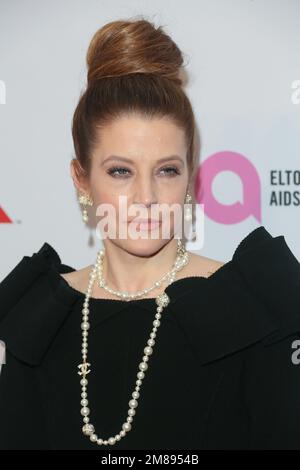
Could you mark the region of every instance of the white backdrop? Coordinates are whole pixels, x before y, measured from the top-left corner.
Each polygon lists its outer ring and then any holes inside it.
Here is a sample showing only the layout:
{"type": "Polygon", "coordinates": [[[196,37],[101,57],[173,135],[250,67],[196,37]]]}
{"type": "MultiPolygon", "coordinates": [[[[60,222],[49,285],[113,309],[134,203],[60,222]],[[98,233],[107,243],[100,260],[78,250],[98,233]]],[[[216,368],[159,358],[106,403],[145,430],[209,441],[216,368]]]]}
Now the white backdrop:
{"type": "Polygon", "coordinates": [[[142,14],[157,25],[162,25],[188,57],[187,72],[190,80],[186,89],[194,107],[201,144],[198,164],[216,173],[211,186],[212,198],[216,204],[205,216],[205,241],[201,254],[223,261],[229,260],[240,239],[261,224],[275,236],[283,234],[294,253],[300,259],[299,219],[300,179],[300,0],[202,0],[174,1],[68,0],[0,0],[0,149],[1,161],[0,184],[0,278],[4,277],[24,255],[32,255],[47,241],[56,249],[64,263],[79,269],[94,262],[100,240],[92,233],[95,244],[90,243],[90,230],[84,226],[69,169],[70,160],[74,156],[71,132],[71,119],[86,79],[85,56],[90,39],[98,28],[110,21],[142,14]],[[295,179],[287,185],[286,172],[291,170],[295,179]],[[217,168],[221,160],[229,164],[221,171],[217,168]],[[230,205],[241,203],[237,210],[230,205]],[[279,199],[283,194],[285,203],[279,199]]]}

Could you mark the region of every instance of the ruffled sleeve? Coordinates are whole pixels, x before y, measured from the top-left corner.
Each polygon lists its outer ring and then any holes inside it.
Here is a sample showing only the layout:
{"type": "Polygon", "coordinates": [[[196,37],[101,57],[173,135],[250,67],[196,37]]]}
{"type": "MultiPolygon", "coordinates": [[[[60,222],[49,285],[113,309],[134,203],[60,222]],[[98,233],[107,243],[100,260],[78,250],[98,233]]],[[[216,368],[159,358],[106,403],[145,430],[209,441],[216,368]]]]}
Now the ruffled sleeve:
{"type": "Polygon", "coordinates": [[[287,244],[284,235],[273,237],[264,227],[260,227],[255,231],[249,234],[239,245],[233,257],[234,266],[250,292],[264,305],[275,327],[274,332],[250,350],[245,365],[245,371],[243,380],[244,390],[244,398],[250,420],[251,441],[248,446],[253,449],[277,450],[300,449],[300,434],[299,430],[300,412],[300,269],[299,262],[287,244]]]}
{"type": "Polygon", "coordinates": [[[276,326],[276,331],[266,340],[266,344],[270,344],[279,340],[289,335],[300,331],[300,263],[289,247],[283,235],[273,237],[263,226],[260,226],[245,237],[240,243],[236,249],[232,258],[232,265],[243,281],[248,290],[265,306],[276,326]]]}
{"type": "MultiPolygon", "coordinates": [[[[287,244],[283,235],[273,237],[264,227],[260,226],[244,237],[235,250],[231,260],[224,264],[208,278],[202,279],[192,278],[185,291],[171,306],[173,315],[198,359],[198,363],[209,372],[221,370],[225,374],[238,364],[232,373],[234,378],[239,372],[239,392],[246,416],[247,448],[254,449],[300,449],[300,434],[299,430],[300,414],[300,269],[299,262],[287,244]]],[[[211,421],[211,433],[215,432],[219,422],[217,413],[212,406],[211,421]]],[[[171,285],[167,290],[171,295],[175,290],[175,285],[171,285]]],[[[222,397],[222,383],[220,383],[219,397],[222,397]]],[[[224,396],[231,391],[225,388],[224,396]]],[[[222,407],[227,404],[221,399],[222,407]]],[[[216,397],[214,405],[219,406],[216,397]]]]}
{"type": "Polygon", "coordinates": [[[238,352],[259,342],[265,346],[274,343],[282,338],[300,332],[300,269],[298,261],[288,246],[283,235],[274,237],[261,225],[243,238],[235,250],[231,259],[206,278],[191,277],[188,284],[184,279],[167,287],[166,292],[172,297],[180,287],[181,294],[170,306],[174,318],[184,333],[199,361],[203,365],[238,352]]]}
{"type": "Polygon", "coordinates": [[[45,242],[38,251],[29,256],[24,256],[9,274],[0,282],[0,302],[1,306],[0,317],[0,339],[5,342],[5,348],[18,359],[31,365],[36,365],[41,362],[62,323],[78,299],[76,292],[71,289],[65,289],[65,284],[59,281],[58,272],[62,273],[75,270],[72,267],[62,264],[59,255],[51,245],[45,242]]]}

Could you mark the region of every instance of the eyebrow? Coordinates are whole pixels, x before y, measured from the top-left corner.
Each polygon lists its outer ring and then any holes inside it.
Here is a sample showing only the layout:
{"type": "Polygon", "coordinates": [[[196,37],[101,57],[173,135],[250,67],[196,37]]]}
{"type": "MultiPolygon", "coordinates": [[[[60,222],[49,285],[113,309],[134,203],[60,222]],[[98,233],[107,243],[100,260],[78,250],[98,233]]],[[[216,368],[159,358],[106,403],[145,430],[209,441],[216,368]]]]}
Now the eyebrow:
{"type": "MultiPolygon", "coordinates": [[[[102,165],[106,163],[107,161],[116,160],[123,161],[129,163],[134,163],[134,161],[128,158],[120,156],[115,155],[111,155],[105,159],[102,163],[102,165]]],[[[173,160],[179,160],[183,165],[184,163],[184,161],[180,156],[176,155],[169,155],[171,156],[164,157],[158,160],[157,159],[157,163],[162,163],[166,161],[173,160]]]]}

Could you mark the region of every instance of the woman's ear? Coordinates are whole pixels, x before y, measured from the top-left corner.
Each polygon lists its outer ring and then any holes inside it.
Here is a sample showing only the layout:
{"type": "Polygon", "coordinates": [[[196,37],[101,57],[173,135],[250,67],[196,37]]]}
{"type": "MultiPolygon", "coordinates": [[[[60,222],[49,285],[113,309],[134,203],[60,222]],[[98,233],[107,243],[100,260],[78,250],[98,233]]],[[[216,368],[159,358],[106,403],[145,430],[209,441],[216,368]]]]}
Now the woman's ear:
{"type": "Polygon", "coordinates": [[[85,172],[80,165],[80,164],[77,159],[73,158],[70,163],[70,174],[72,178],[75,187],[79,193],[83,193],[85,194],[89,193],[89,186],[87,180],[87,178],[85,172]]]}

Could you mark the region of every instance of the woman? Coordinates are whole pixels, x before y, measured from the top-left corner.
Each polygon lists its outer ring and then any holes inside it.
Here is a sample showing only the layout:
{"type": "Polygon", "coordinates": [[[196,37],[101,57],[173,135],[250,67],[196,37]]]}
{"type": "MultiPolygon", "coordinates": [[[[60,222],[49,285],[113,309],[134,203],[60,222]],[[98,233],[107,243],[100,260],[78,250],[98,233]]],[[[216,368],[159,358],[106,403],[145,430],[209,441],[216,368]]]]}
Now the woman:
{"type": "MultiPolygon", "coordinates": [[[[2,369],[0,384],[0,445],[1,449],[175,449],[300,449],[300,370],[295,355],[300,328],[300,265],[281,235],[274,237],[262,226],[252,231],[238,245],[230,261],[225,263],[188,252],[180,239],[174,238],[176,223],[170,215],[171,237],[161,238],[162,221],[136,224],[139,233],[159,233],[159,237],[120,237],[120,230],[134,221],[127,214],[118,226],[117,236],[103,239],[104,251],[99,250],[95,263],[77,271],[63,263],[54,247],[45,242],[37,252],[23,258],[0,284],[0,339],[6,343],[6,363],[2,369]]],[[[146,210],[146,219],[155,204],[182,205],[191,198],[196,160],[194,149],[194,118],[191,105],[181,86],[179,76],[182,54],[170,37],[144,19],[135,21],[117,21],[107,24],[94,35],[87,54],[88,85],[76,108],[72,128],[76,157],[71,163],[71,174],[84,208],[84,222],[88,221],[88,205],[108,204],[119,218],[126,213],[119,208],[120,197],[124,195],[129,206],[146,210]]]]}

